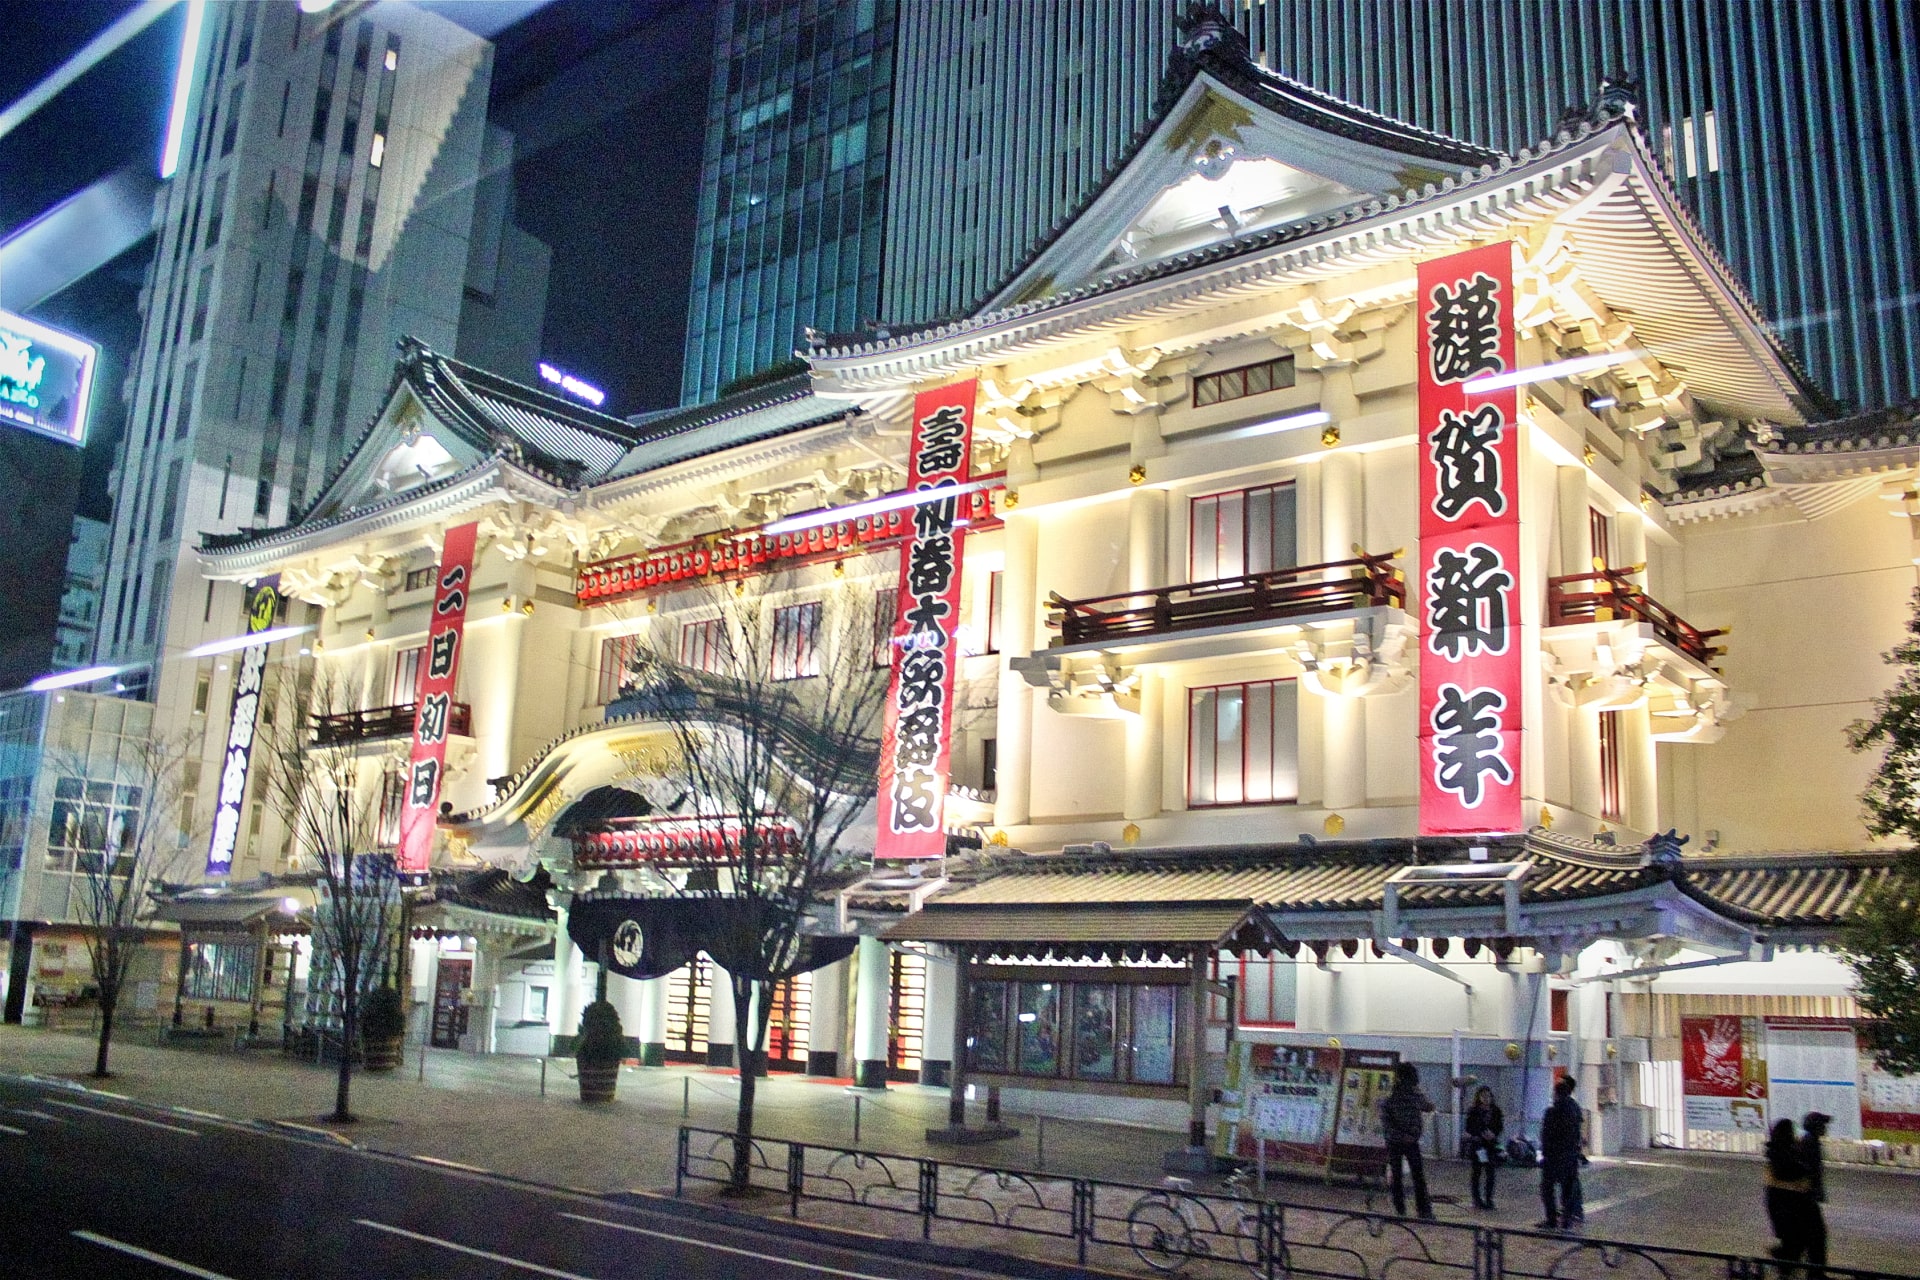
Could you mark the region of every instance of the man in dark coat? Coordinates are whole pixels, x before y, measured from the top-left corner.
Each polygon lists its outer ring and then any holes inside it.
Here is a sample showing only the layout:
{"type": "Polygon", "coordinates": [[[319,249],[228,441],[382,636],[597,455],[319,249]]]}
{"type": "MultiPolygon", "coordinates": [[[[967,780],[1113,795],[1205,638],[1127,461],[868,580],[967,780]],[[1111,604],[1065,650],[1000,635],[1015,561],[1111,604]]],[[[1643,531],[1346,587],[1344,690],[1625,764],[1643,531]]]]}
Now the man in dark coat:
{"type": "Polygon", "coordinates": [[[1559,1230],[1570,1229],[1582,1215],[1582,1197],[1579,1176],[1580,1145],[1584,1119],[1582,1111],[1574,1098],[1575,1082],[1572,1077],[1563,1077],[1555,1083],[1553,1102],[1545,1114],[1541,1129],[1541,1149],[1542,1159],[1541,1196],[1545,1217],[1538,1225],[1540,1229],[1559,1230]]]}
{"type": "Polygon", "coordinates": [[[1423,1219],[1434,1218],[1424,1171],[1420,1144],[1425,1128],[1425,1116],[1436,1108],[1420,1089],[1417,1067],[1404,1061],[1396,1066],[1394,1089],[1378,1104],[1391,1172],[1391,1190],[1396,1214],[1406,1216],[1402,1163],[1410,1170],[1418,1216],[1423,1219]]]}
{"type": "Polygon", "coordinates": [[[1824,1266],[1827,1261],[1827,1229],[1821,1205],[1825,1203],[1822,1140],[1831,1121],[1830,1115],[1816,1111],[1807,1113],[1802,1122],[1803,1133],[1799,1141],[1799,1153],[1810,1182],[1810,1195],[1806,1204],[1806,1220],[1803,1225],[1807,1261],[1816,1266],[1824,1266]]]}

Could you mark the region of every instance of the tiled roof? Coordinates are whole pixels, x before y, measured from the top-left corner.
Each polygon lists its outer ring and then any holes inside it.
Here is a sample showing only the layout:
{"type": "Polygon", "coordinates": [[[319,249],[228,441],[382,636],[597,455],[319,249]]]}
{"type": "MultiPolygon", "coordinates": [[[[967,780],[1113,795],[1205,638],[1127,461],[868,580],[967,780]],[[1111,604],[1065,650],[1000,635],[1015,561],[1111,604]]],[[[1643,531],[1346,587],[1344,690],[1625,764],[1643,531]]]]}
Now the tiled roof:
{"type": "Polygon", "coordinates": [[[551,877],[543,867],[531,880],[520,880],[504,870],[492,869],[463,874],[438,888],[435,897],[438,902],[492,915],[532,920],[551,921],[555,916],[547,902],[547,893],[552,887],[551,877]]]}
{"type": "Polygon", "coordinates": [[[1838,854],[1690,859],[1676,880],[1685,893],[1720,914],[1744,924],[1777,928],[1828,928],[1844,920],[1867,890],[1885,883],[1893,873],[1897,854],[1838,854]]]}

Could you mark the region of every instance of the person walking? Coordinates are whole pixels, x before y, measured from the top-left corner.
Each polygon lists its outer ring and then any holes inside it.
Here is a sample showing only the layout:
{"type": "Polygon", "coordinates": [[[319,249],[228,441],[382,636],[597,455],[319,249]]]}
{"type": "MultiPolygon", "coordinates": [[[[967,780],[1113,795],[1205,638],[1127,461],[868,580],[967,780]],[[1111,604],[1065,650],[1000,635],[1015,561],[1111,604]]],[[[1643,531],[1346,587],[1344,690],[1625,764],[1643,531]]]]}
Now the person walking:
{"type": "Polygon", "coordinates": [[[1584,1115],[1574,1098],[1575,1080],[1569,1076],[1555,1081],[1554,1100],[1544,1115],[1541,1128],[1541,1148],[1542,1168],[1540,1193],[1545,1215],[1538,1228],[1548,1230],[1568,1230],[1583,1217],[1583,1202],[1580,1184],[1579,1163],[1584,1115]]]}
{"type": "Polygon", "coordinates": [[[1799,1156],[1808,1181],[1808,1190],[1804,1208],[1804,1236],[1806,1261],[1815,1266],[1824,1267],[1827,1261],[1827,1228],[1822,1207],[1826,1199],[1824,1187],[1824,1166],[1822,1142],[1832,1118],[1827,1113],[1808,1112],[1802,1122],[1803,1134],[1798,1143],[1799,1156]]]}
{"type": "Polygon", "coordinates": [[[1403,1062],[1396,1065],[1394,1088],[1378,1105],[1391,1173],[1391,1191],[1396,1214],[1404,1217],[1406,1213],[1403,1173],[1403,1163],[1410,1172],[1418,1217],[1431,1220],[1434,1216],[1425,1176],[1420,1143],[1425,1129],[1425,1116],[1436,1108],[1419,1087],[1419,1074],[1414,1064],[1403,1062]]]}
{"type": "Polygon", "coordinates": [[[1466,1154],[1469,1161],[1471,1189],[1476,1207],[1486,1210],[1494,1210],[1495,1173],[1500,1139],[1504,1126],[1504,1116],[1489,1087],[1481,1086],[1476,1092],[1465,1119],[1466,1154]]]}
{"type": "Polygon", "coordinates": [[[1810,1213],[1818,1214],[1812,1198],[1810,1176],[1791,1120],[1783,1119],[1774,1123],[1765,1147],[1765,1206],[1777,1243],[1768,1250],[1771,1256],[1783,1262],[1797,1261],[1807,1255],[1810,1213]]]}

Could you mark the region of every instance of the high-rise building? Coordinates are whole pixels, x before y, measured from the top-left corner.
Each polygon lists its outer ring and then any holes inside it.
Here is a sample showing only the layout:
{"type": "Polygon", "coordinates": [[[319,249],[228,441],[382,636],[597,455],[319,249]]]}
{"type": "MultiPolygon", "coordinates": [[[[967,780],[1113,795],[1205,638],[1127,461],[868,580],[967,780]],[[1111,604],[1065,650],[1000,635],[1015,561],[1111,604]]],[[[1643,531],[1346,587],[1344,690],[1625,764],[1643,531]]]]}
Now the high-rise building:
{"type": "MultiPolygon", "coordinates": [[[[1383,115],[1512,154],[1549,138],[1566,106],[1591,104],[1603,78],[1623,71],[1638,81],[1643,121],[1683,202],[1819,385],[1844,402],[1875,408],[1920,396],[1920,262],[1905,233],[1920,210],[1920,34],[1912,8],[1866,0],[1810,5],[1748,0],[1618,0],[1581,4],[1515,3],[1510,0],[1249,0],[1224,6],[1263,66],[1383,115]]],[[[904,0],[899,18],[882,318],[905,323],[964,311],[988,297],[1093,190],[1147,121],[1186,0],[1006,5],[904,0]]]]}
{"type": "Polygon", "coordinates": [[[101,588],[106,572],[106,553],[110,528],[108,522],[78,515],[73,518],[53,652],[54,671],[80,668],[91,662],[100,613],[101,588]]]}
{"type": "Polygon", "coordinates": [[[683,402],[710,399],[725,384],[790,359],[804,327],[847,330],[879,311],[893,93],[895,0],[731,0],[720,7],[710,90],[682,384],[683,402]]]}
{"type": "Polygon", "coordinates": [[[539,306],[498,306],[500,298],[544,298],[540,246],[513,232],[503,196],[480,180],[488,164],[504,170],[510,139],[486,123],[492,46],[458,25],[409,4],[345,5],[312,16],[284,3],[210,4],[194,56],[192,99],[177,172],[155,201],[155,249],[142,299],[141,339],[126,386],[128,427],[113,481],[114,516],[96,656],[129,669],[123,681],[157,703],[154,733],[171,734],[198,724],[230,682],[225,660],[183,661],[186,650],[239,629],[242,594],[201,581],[190,550],[202,535],[284,522],[314,497],[383,399],[403,335],[452,349],[533,352],[534,340],[511,330],[540,324],[539,306]]]}

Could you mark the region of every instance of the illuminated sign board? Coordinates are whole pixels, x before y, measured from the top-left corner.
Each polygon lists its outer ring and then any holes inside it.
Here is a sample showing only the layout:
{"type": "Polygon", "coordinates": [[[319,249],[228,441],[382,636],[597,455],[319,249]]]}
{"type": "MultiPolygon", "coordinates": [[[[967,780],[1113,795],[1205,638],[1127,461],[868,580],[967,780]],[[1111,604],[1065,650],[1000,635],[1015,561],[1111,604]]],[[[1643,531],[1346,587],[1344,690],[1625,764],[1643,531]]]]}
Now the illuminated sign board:
{"type": "Polygon", "coordinates": [[[572,374],[542,360],[538,365],[539,376],[545,381],[559,387],[564,392],[597,408],[602,406],[606,397],[603,390],[588,383],[572,374]]]}
{"type": "Polygon", "coordinates": [[[87,414],[99,349],[91,344],[6,311],[0,311],[0,424],[19,427],[79,446],[85,442],[87,414]]]}
{"type": "MultiPolygon", "coordinates": [[[[237,665],[228,740],[224,756],[206,868],[208,875],[230,874],[244,808],[251,754],[263,690],[268,643],[257,642],[245,648],[237,665]]],[[[277,575],[250,588],[246,597],[248,634],[261,635],[273,628],[279,601],[277,575]]]]}

